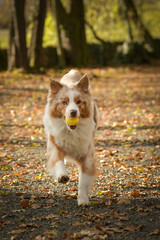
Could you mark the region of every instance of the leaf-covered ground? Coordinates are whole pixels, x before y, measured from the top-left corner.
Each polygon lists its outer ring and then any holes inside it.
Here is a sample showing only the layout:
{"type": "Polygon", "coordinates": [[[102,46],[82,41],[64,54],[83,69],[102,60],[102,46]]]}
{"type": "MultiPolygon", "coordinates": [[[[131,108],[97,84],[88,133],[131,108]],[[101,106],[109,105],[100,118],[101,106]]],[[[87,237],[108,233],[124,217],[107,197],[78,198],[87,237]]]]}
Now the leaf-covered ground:
{"type": "Polygon", "coordinates": [[[64,239],[68,240],[77,239],[158,239],[160,235],[160,203],[159,199],[160,195],[159,187],[160,179],[160,88],[160,68],[151,66],[139,67],[83,69],[80,70],[89,75],[101,117],[100,125],[95,138],[95,154],[99,171],[99,175],[92,189],[90,197],[90,205],[85,208],[77,206],[77,187],[78,173],[77,166],[71,165],[66,166],[70,176],[70,181],[65,185],[56,183],[46,172],[45,137],[43,129],[42,120],[49,82],[49,77],[58,78],[68,71],[50,71],[44,75],[25,74],[21,72],[10,73],[6,72],[0,73],[1,89],[0,122],[0,199],[0,239],[31,239],[35,240],[58,239],[64,239]]]}

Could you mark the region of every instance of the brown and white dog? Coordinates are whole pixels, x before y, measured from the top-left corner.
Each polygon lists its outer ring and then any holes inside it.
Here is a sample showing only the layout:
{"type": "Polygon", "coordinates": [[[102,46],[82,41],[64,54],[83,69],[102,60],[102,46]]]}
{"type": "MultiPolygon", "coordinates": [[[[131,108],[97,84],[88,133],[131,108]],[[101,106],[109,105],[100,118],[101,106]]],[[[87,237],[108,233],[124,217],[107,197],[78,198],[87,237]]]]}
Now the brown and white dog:
{"type": "Polygon", "coordinates": [[[50,174],[61,183],[66,183],[69,179],[68,174],[65,168],[65,164],[64,160],[68,160],[75,161],[79,167],[79,176],[78,199],[78,205],[89,205],[88,192],[90,187],[96,175],[96,165],[94,157],[94,135],[98,122],[98,111],[93,99],[92,93],[87,74],[81,76],[80,72],[72,69],[69,73],[65,74],[59,82],[52,80],[51,79],[47,105],[45,109],[44,120],[45,131],[47,136],[47,154],[48,160],[47,169],[50,174]],[[71,126],[66,123],[65,118],[78,118],[79,122],[71,126]]]}

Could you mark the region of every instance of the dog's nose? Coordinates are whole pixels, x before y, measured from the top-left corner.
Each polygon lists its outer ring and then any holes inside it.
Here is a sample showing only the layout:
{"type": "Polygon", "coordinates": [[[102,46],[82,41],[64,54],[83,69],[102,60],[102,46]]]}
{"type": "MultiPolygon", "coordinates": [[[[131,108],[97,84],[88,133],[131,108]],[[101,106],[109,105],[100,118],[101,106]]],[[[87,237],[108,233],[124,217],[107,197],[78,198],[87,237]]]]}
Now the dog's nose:
{"type": "Polygon", "coordinates": [[[71,110],[70,112],[70,116],[73,117],[77,117],[77,110],[71,110]]]}

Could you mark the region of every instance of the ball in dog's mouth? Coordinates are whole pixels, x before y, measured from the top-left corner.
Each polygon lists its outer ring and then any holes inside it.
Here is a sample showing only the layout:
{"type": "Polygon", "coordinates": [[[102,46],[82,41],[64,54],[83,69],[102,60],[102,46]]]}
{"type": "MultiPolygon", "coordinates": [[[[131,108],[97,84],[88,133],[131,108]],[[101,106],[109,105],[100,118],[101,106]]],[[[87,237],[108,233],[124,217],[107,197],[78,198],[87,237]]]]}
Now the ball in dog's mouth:
{"type": "Polygon", "coordinates": [[[75,118],[72,118],[66,117],[65,120],[69,128],[72,130],[76,129],[77,125],[79,121],[79,118],[73,117],[75,118]]]}

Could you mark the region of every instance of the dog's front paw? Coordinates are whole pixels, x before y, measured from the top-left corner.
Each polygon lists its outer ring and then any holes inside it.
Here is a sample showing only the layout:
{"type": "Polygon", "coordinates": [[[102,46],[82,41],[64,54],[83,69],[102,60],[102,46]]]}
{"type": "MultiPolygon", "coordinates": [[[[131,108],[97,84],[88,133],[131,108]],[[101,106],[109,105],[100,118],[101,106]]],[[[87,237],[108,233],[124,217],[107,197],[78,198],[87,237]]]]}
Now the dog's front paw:
{"type": "Polygon", "coordinates": [[[58,182],[61,183],[65,184],[66,183],[69,181],[69,177],[65,175],[63,176],[58,177],[58,182]]]}
{"type": "Polygon", "coordinates": [[[89,199],[87,195],[86,194],[84,195],[79,195],[78,198],[78,206],[87,206],[89,203],[89,199]]]}

